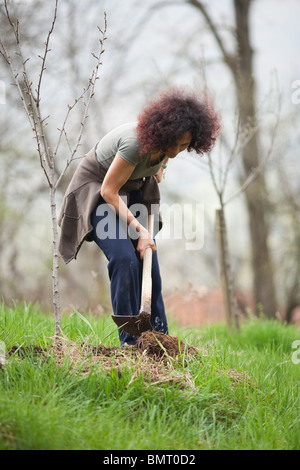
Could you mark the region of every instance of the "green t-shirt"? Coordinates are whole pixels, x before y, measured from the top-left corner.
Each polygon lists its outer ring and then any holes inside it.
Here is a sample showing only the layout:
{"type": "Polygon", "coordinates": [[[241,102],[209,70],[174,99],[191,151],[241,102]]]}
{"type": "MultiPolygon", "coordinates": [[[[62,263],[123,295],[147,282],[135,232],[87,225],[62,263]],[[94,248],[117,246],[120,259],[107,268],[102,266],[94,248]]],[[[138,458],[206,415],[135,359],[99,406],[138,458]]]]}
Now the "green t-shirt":
{"type": "Polygon", "coordinates": [[[108,169],[112,162],[116,154],[118,154],[126,161],[130,164],[136,166],[130,178],[130,180],[138,179],[156,174],[162,165],[163,160],[154,166],[150,166],[150,154],[146,155],[141,155],[139,152],[136,131],[137,122],[133,122],[124,124],[112,130],[103,137],[96,146],[96,153],[99,163],[106,169],[108,169]]]}

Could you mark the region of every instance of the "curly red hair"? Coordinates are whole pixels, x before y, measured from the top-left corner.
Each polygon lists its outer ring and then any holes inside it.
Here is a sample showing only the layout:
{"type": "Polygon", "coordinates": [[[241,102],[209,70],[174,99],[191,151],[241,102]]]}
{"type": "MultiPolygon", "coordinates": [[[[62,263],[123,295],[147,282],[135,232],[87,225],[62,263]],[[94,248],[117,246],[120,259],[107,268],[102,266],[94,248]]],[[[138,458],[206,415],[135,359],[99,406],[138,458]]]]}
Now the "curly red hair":
{"type": "Polygon", "coordinates": [[[219,134],[220,128],[220,121],[219,114],[215,111],[212,99],[206,94],[199,96],[194,93],[178,88],[172,88],[171,90],[163,93],[152,99],[139,115],[137,129],[137,137],[142,154],[148,154],[154,151],[162,150],[164,152],[188,131],[190,131],[192,136],[191,142],[187,149],[189,151],[193,150],[198,154],[202,154],[208,152],[212,149],[219,134]]]}

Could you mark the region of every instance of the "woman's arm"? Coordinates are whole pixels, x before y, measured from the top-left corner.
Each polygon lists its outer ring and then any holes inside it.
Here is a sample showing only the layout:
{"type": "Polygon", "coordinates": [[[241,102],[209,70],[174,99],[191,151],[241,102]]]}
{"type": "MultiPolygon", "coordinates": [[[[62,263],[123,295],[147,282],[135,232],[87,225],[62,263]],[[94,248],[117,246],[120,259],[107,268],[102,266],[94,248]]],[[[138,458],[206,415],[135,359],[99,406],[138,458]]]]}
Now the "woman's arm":
{"type": "Polygon", "coordinates": [[[121,156],[117,154],[114,159],[106,174],[101,187],[101,195],[105,201],[113,206],[117,214],[133,227],[139,235],[139,240],[137,248],[142,259],[144,255],[145,249],[150,246],[153,252],[156,250],[154,242],[146,228],[141,225],[128,208],[127,206],[118,193],[121,188],[129,179],[135,167],[124,160],[121,156]]]}

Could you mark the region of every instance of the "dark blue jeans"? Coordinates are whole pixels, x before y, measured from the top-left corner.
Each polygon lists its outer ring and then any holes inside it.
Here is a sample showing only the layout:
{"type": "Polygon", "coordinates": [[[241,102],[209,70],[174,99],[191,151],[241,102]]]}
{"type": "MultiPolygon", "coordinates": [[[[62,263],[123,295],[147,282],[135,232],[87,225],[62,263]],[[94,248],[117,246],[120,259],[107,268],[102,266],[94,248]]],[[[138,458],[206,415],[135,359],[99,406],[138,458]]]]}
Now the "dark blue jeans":
{"type": "MultiPolygon", "coordinates": [[[[128,237],[127,231],[127,227],[125,223],[119,223],[119,219],[114,210],[109,207],[101,197],[98,204],[91,216],[91,222],[94,228],[93,233],[94,240],[103,252],[108,260],[108,271],[110,280],[111,298],[114,315],[138,315],[140,308],[142,272],[142,266],[143,262],[140,258],[137,248],[138,239],[132,239],[128,237]],[[107,228],[107,232],[103,231],[107,228]]],[[[163,300],[161,291],[162,287],[157,252],[154,252],[152,259],[152,292],[151,315],[151,323],[155,331],[168,333],[168,329],[163,300]]],[[[119,338],[122,346],[125,343],[132,345],[136,343],[137,337],[131,335],[123,331],[119,330],[119,338]]],[[[128,206],[141,203],[142,190],[130,192],[128,206]]]]}

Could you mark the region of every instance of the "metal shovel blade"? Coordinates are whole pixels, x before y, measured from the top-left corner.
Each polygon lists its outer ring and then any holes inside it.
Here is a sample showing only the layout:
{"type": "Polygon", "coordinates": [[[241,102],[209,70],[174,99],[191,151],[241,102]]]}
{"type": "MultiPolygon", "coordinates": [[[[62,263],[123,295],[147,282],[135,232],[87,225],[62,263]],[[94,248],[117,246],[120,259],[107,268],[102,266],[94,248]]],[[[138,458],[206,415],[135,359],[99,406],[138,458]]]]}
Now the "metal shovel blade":
{"type": "Polygon", "coordinates": [[[116,324],[121,330],[126,332],[134,336],[138,336],[145,331],[154,329],[153,328],[150,322],[151,314],[144,312],[142,312],[137,315],[131,316],[116,315],[112,315],[112,318],[116,324]]]}

